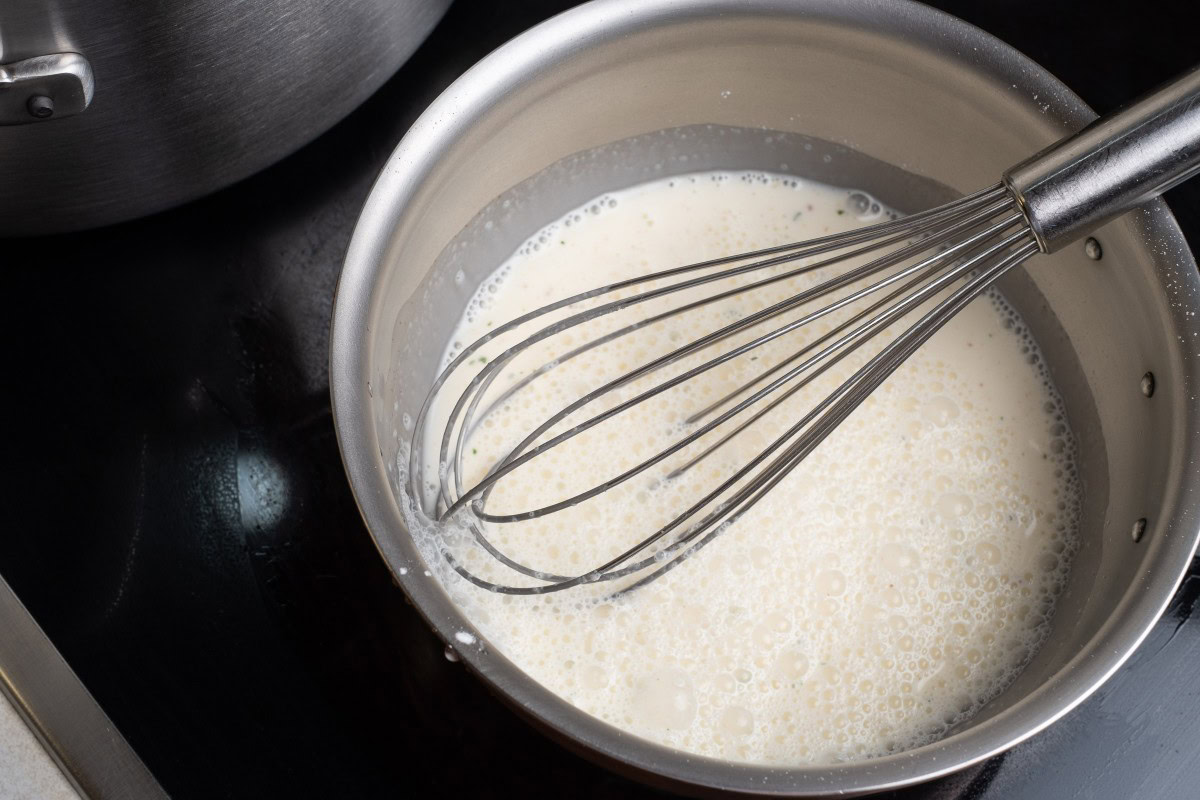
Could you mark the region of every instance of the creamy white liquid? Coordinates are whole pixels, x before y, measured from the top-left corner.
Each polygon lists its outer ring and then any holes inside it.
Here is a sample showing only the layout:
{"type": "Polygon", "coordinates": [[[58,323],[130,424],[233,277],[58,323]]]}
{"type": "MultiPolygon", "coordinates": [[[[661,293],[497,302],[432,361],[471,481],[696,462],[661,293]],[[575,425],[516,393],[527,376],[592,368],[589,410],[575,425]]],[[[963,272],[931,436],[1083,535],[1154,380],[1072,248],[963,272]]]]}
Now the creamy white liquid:
{"type": "MultiPolygon", "coordinates": [[[[486,639],[469,645],[496,647],[539,682],[585,711],[640,736],[696,753],[751,762],[809,764],[875,756],[924,744],[978,709],[1012,680],[1043,639],[1075,546],[1079,499],[1071,438],[1059,400],[1020,319],[997,297],[980,297],[921,349],[782,483],[705,549],[657,581],[614,602],[606,599],[613,586],[591,586],[555,595],[513,598],[476,588],[446,569],[433,543],[450,541],[460,561],[485,578],[532,586],[452,532],[409,520],[429,551],[432,568],[486,639]]],[[[447,357],[510,318],[569,294],[650,271],[834,232],[881,220],[889,212],[843,189],[762,174],[716,173],[666,179],[599,198],[539,233],[483,284],[454,335],[447,357]]],[[[491,540],[522,563],[571,576],[598,566],[667,520],[768,443],[851,370],[848,363],[670,484],[643,475],[586,504],[535,521],[485,526],[491,540]]],[[[494,513],[534,508],[593,485],[679,438],[679,421],[837,324],[833,317],[768,347],[598,428],[501,480],[487,506],[494,513]]],[[[464,478],[470,485],[539,421],[604,380],[815,282],[802,278],[673,320],[561,365],[487,418],[467,443],[464,478]]],[[[455,390],[434,406],[424,443],[434,455],[455,390]]],[[[555,345],[559,352],[582,342],[583,335],[555,345]]],[[[435,454],[425,471],[436,474],[435,454]]]]}

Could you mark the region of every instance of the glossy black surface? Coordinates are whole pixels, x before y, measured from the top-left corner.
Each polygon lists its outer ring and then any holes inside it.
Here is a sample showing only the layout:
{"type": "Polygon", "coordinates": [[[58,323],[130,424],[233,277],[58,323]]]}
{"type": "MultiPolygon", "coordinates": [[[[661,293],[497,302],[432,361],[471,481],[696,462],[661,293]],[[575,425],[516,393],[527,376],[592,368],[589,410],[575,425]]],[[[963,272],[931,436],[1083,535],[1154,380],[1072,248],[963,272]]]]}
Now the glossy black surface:
{"type": "MultiPolygon", "coordinates": [[[[143,221],[72,236],[0,242],[0,336],[5,344],[4,443],[0,450],[0,569],[169,793],[179,798],[543,794],[604,799],[648,791],[570,755],[519,721],[461,668],[444,660],[441,646],[395,589],[358,516],[339,461],[328,401],[327,332],[334,286],[358,209],[386,156],[426,104],[474,60],[569,2],[499,3],[459,0],[428,42],[375,97],[327,135],[270,170],[205,200],[143,221]]],[[[1200,569],[1194,569],[1169,611],[1129,665],[1087,703],[1046,732],[976,770],[895,796],[931,798],[1194,798],[1200,781],[1200,625],[1191,620],[1200,588],[1200,569]]],[[[1066,2],[941,0],[936,3],[1018,46],[1103,112],[1183,68],[1200,55],[1183,19],[1190,2],[1111,4],[1068,15],[1066,2]]],[[[1192,184],[1167,196],[1195,248],[1200,247],[1200,186],[1192,184]]]]}

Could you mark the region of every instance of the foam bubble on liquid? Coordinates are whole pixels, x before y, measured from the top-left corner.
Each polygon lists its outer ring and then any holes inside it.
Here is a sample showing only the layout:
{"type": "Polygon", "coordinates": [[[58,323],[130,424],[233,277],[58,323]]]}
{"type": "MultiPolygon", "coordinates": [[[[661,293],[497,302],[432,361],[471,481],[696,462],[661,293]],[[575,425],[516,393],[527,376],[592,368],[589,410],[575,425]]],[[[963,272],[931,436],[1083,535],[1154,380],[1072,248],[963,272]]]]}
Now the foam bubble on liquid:
{"type": "MultiPolygon", "coordinates": [[[[1074,444],[1062,404],[1027,326],[1000,294],[993,292],[969,306],[926,344],[794,472],[702,552],[645,589],[615,601],[588,591],[533,597],[498,596],[466,583],[431,550],[426,558],[481,634],[535,679],[589,713],[645,737],[693,752],[739,760],[785,764],[826,763],[898,752],[936,738],[977,710],[1012,681],[1042,641],[1076,547],[1080,494],[1074,444]]],[[[869,195],[759,171],[678,176],[596,198],[535,235],[478,288],[447,350],[446,361],[496,326],[550,300],[655,269],[827,234],[896,215],[869,195]]],[[[615,538],[672,516],[702,484],[763,447],[774,431],[750,429],[710,462],[672,482],[623,483],[607,503],[488,532],[518,560],[562,574],[578,574],[612,558],[615,538]]],[[[480,471],[514,445],[514,438],[602,380],[756,309],[733,299],[558,366],[511,408],[488,416],[470,438],[466,469],[480,471]]],[[[601,467],[648,456],[702,402],[753,377],[760,366],[741,358],[663,404],[633,410],[616,427],[498,484],[491,502],[524,508],[592,482],[601,467]]],[[[406,519],[422,545],[461,543],[463,564],[483,575],[501,576],[503,570],[461,530],[431,529],[406,508],[406,519]]],[[[783,357],[795,343],[761,350],[763,364],[783,357]]],[[[424,451],[435,454],[441,431],[431,423],[424,451]]],[[[408,468],[407,449],[401,448],[400,473],[408,468]]]]}

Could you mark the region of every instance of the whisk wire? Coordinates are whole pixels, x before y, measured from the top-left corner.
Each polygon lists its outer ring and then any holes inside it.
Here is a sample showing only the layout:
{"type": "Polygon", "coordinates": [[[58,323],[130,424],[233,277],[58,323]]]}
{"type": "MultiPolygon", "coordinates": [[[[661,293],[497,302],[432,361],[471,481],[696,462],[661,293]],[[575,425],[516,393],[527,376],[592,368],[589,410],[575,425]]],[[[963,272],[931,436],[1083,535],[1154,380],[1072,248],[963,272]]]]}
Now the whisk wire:
{"type": "MultiPolygon", "coordinates": [[[[504,458],[497,462],[484,479],[467,492],[461,492],[460,476],[456,475],[457,498],[445,513],[452,514],[477,495],[481,495],[502,478],[534,458],[595,426],[677,386],[814,321],[837,311],[869,295],[940,262],[945,262],[990,236],[1022,219],[1018,213],[927,259],[904,269],[668,380],[578,424],[531,449],[526,449],[545,432],[578,410],[616,389],[733,335],[892,266],[910,256],[940,244],[954,234],[961,233],[964,225],[960,222],[944,233],[940,232],[826,281],[664,354],[582,396],[551,416],[531,432],[504,458]]],[[[536,518],[578,504],[644,471],[690,443],[699,433],[616,478],[591,490],[535,510],[503,515],[488,514],[477,504],[473,510],[481,519],[499,523],[536,518]]],[[[459,430],[455,454],[460,455],[465,444],[465,432],[489,380],[475,392],[459,430]]],[[[528,343],[521,343],[493,362],[491,377],[495,376],[507,361],[528,343]]],[[[724,297],[756,289],[781,279],[775,277],[717,296],[724,297]]],[[[830,265],[831,260],[801,269],[810,270],[830,265]]],[[[700,302],[664,313],[674,315],[700,302]]],[[[846,257],[861,255],[866,249],[853,252],[846,257]]],[[[1001,204],[987,210],[999,210],[1005,206],[1001,204]]],[[[455,458],[455,465],[461,465],[461,458],[455,458]]]]}
{"type": "MultiPolygon", "coordinates": [[[[781,254],[778,261],[771,258],[667,287],[578,314],[543,329],[520,344],[515,352],[506,351],[471,381],[468,390],[478,387],[501,367],[518,352],[550,336],[608,313],[673,292],[688,289],[743,273],[877,239],[881,236],[916,230],[923,224],[931,225],[968,216],[979,208],[1006,196],[1003,186],[995,186],[946,205],[874,226],[799,243],[793,243],[712,259],[633,278],[599,287],[553,302],[508,321],[469,345],[458,354],[436,379],[417,416],[414,430],[422,430],[432,403],[449,378],[470,361],[482,346],[538,318],[577,304],[641,284],[750,259],[781,254]]],[[[422,450],[419,444],[410,451],[409,473],[414,497],[423,494],[418,483],[422,450]]],[[[447,437],[443,437],[439,463],[444,464],[448,453],[447,437]]],[[[452,421],[460,415],[467,391],[449,416],[452,421]]]]}
{"type": "Polygon", "coordinates": [[[502,584],[477,575],[444,547],[447,563],[468,581],[492,591],[525,596],[636,576],[616,594],[635,590],[669,571],[721,534],[789,474],[910,355],[962,308],[1006,272],[1038,251],[1038,244],[1010,193],[1000,185],[936,209],[845,233],[677,267],[576,294],[504,323],[457,354],[439,377],[417,416],[415,443],[410,454],[410,491],[422,497],[420,442],[435,395],[486,344],[557,312],[566,314],[503,350],[468,380],[453,405],[442,432],[431,516],[438,520],[461,518],[474,543],[504,566],[541,584],[528,586],[502,584]],[[531,567],[503,552],[485,534],[483,523],[504,524],[536,519],[591,500],[693,446],[703,448],[664,477],[671,482],[721,448],[885,330],[946,291],[950,292],[865,362],[778,437],[671,520],[603,564],[579,575],[561,575],[531,567]],[[485,507],[499,481],[535,458],[634,407],[826,317],[845,310],[850,316],[686,419],[684,427],[703,423],[632,467],[588,489],[530,510],[494,514],[485,507]],[[574,357],[647,327],[728,298],[869,256],[867,263],[852,266],[794,294],[662,354],[584,394],[543,421],[491,465],[477,482],[465,488],[463,469],[465,444],[480,424],[538,378],[574,357]],[[693,299],[600,334],[527,371],[502,390],[488,395],[495,381],[523,352],[570,329],[660,298],[816,256],[821,259],[693,299]],[[560,431],[553,430],[588,405],[673,364],[825,297],[823,304],[640,391],[560,431]],[[573,305],[598,300],[597,307],[572,312],[573,305]],[[631,289],[632,295],[604,301],[604,297],[631,289]],[[655,282],[682,277],[666,286],[655,282]]]}
{"type": "MultiPolygon", "coordinates": [[[[477,495],[483,495],[502,478],[538,456],[588,430],[644,402],[787,334],[850,305],[871,294],[913,275],[949,261],[1022,219],[1019,214],[1005,219],[945,250],[884,278],[665,381],[594,416],[529,449],[529,445],[556,424],[603,395],[642,376],[658,370],[731,335],[852,283],[897,261],[889,255],[818,285],[665,354],[577,399],[545,420],[491,469],[485,478],[456,500],[446,513],[451,514],[477,495]]],[[[826,347],[746,402],[632,468],[586,491],[536,509],[505,514],[490,514],[477,502],[473,508],[475,515],[488,522],[502,523],[533,519],[577,505],[632,478],[675,454],[760,398],[860,336],[872,337],[882,324],[854,332],[846,339],[826,347]]],[[[904,308],[913,308],[948,281],[943,280],[921,290],[904,308]]],[[[928,248],[905,247],[906,255],[928,248]]]]}

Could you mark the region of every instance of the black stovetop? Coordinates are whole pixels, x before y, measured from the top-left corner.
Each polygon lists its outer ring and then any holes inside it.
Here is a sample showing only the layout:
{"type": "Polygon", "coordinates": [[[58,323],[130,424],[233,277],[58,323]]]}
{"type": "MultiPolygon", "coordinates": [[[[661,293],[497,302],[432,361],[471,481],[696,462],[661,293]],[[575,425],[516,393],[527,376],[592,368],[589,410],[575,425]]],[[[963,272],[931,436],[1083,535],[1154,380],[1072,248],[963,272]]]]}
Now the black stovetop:
{"type": "MultiPolygon", "coordinates": [[[[332,295],[353,224],[376,172],[415,117],[451,81],[484,53],[570,2],[499,3],[458,0],[422,50],[362,108],[315,142],[266,172],[200,201],[141,221],[77,235],[0,242],[0,323],[9,367],[1,406],[8,430],[0,458],[5,524],[0,540],[0,570],[168,792],[177,797],[376,797],[533,792],[602,799],[650,792],[565,752],[517,719],[459,666],[445,661],[442,647],[395,586],[361,523],[339,461],[328,397],[327,344],[332,295]]],[[[1170,610],[1132,660],[1087,703],[1045,732],[977,770],[894,796],[908,798],[1194,798],[1200,781],[1200,625],[1190,621],[1200,585],[1196,564],[1170,610]]],[[[1191,1],[1094,5],[1067,15],[1068,2],[939,0],[936,4],[1002,37],[1045,65],[1102,112],[1189,65],[1196,57],[1195,35],[1182,23],[1191,1]]],[[[1195,248],[1200,246],[1200,185],[1192,183],[1167,196],[1195,248]]]]}

